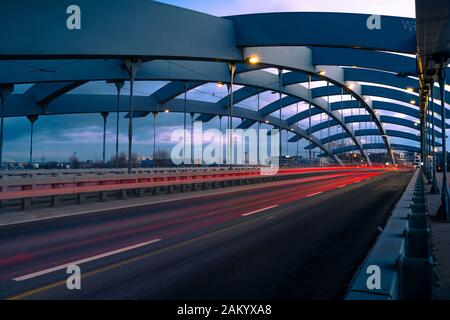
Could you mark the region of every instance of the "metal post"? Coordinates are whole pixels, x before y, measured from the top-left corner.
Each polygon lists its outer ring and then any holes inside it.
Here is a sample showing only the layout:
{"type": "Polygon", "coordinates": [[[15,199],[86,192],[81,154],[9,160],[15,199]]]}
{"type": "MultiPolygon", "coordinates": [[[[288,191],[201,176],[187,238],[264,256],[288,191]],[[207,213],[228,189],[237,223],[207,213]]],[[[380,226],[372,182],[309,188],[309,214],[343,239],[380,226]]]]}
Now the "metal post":
{"type": "Polygon", "coordinates": [[[447,161],[446,138],[446,119],[445,96],[446,70],[446,64],[444,58],[445,57],[441,57],[440,66],[438,72],[438,78],[440,90],[441,110],[442,137],[442,151],[443,173],[442,187],[441,202],[441,206],[439,210],[441,217],[447,221],[450,221],[449,212],[449,192],[447,174],[447,161]]]}
{"type": "Polygon", "coordinates": [[[3,166],[3,150],[4,130],[4,108],[6,100],[9,94],[13,91],[14,87],[13,85],[9,84],[5,85],[0,85],[0,168],[4,167],[3,166]]]}
{"type": "Polygon", "coordinates": [[[125,60],[125,65],[128,71],[130,84],[129,107],[128,114],[129,112],[129,119],[128,138],[129,142],[128,149],[128,174],[131,174],[132,166],[132,151],[133,129],[133,112],[134,84],[135,76],[137,72],[140,61],[134,57],[133,59],[129,59],[125,60]]]}
{"type": "Polygon", "coordinates": [[[186,163],[186,155],[185,157],[186,151],[186,130],[187,124],[186,126],[187,118],[186,120],[187,113],[186,115],[187,109],[187,97],[188,83],[189,82],[185,81],[184,96],[184,103],[183,110],[184,108],[183,114],[184,128],[183,147],[183,163],[182,161],[183,167],[186,163]]]}
{"type": "Polygon", "coordinates": [[[228,64],[228,65],[230,73],[230,85],[229,83],[228,88],[230,99],[230,104],[229,121],[229,125],[228,130],[229,128],[228,139],[228,149],[229,165],[231,169],[232,167],[233,160],[234,158],[233,151],[234,147],[233,142],[233,132],[232,134],[233,126],[233,115],[234,101],[233,90],[234,78],[236,67],[236,65],[232,63],[228,64]]]}
{"type": "Polygon", "coordinates": [[[426,165],[427,163],[426,170],[426,175],[428,184],[431,184],[431,168],[432,162],[430,158],[431,158],[431,148],[430,150],[431,145],[431,141],[430,122],[430,106],[428,96],[427,94],[426,107],[427,105],[426,120],[426,161],[427,159],[426,165]]]}
{"type": "MultiPolygon", "coordinates": [[[[341,108],[340,113],[342,117],[343,122],[345,121],[345,117],[343,115],[344,111],[343,94],[344,90],[345,89],[341,88],[341,108]]],[[[339,136],[338,134],[339,142],[339,148],[341,148],[342,150],[343,144],[342,134],[343,132],[343,126],[336,127],[338,128],[341,134],[339,136]]],[[[353,130],[353,124],[351,123],[350,125],[353,130]]],[[[350,97],[352,97],[351,94],[350,97]]]]}
{"type": "Polygon", "coordinates": [[[194,137],[193,133],[194,125],[194,118],[195,114],[194,113],[190,113],[191,119],[191,124],[190,128],[191,130],[191,164],[193,167],[194,163],[194,137]]]}
{"type": "Polygon", "coordinates": [[[420,136],[421,156],[421,166],[422,170],[426,173],[426,160],[427,162],[426,155],[426,136],[425,138],[426,132],[426,105],[422,104],[419,108],[420,108],[420,136]]]}
{"type": "Polygon", "coordinates": [[[119,154],[118,156],[119,150],[119,126],[120,106],[120,93],[122,88],[124,84],[124,80],[114,80],[116,81],[111,81],[108,83],[114,83],[117,92],[117,96],[116,121],[116,134],[115,155],[115,167],[118,168],[119,166],[119,154]]]}
{"type": "Polygon", "coordinates": [[[432,137],[432,169],[431,180],[432,178],[431,185],[430,194],[439,194],[440,192],[437,181],[436,174],[436,152],[435,133],[434,108],[434,84],[435,83],[431,82],[430,87],[430,91],[429,91],[431,102],[431,113],[432,119],[431,117],[432,125],[431,131],[432,137]]]}
{"type": "Polygon", "coordinates": [[[37,120],[38,119],[38,115],[31,115],[27,116],[28,121],[29,119],[30,125],[30,141],[29,160],[29,168],[32,169],[32,165],[33,161],[32,162],[33,156],[33,140],[34,124],[37,120]]]}
{"type": "Polygon", "coordinates": [[[282,83],[283,78],[282,77],[283,74],[282,69],[278,69],[279,83],[279,165],[281,165],[282,153],[282,140],[281,136],[282,128],[282,83]]]}
{"type": "Polygon", "coordinates": [[[221,149],[220,154],[220,158],[223,165],[223,149],[222,140],[223,142],[222,137],[222,115],[217,116],[219,117],[219,129],[220,133],[219,140],[219,144],[221,149]]]}
{"type": "Polygon", "coordinates": [[[103,118],[103,151],[102,155],[103,161],[103,165],[105,165],[106,161],[106,130],[107,118],[109,114],[108,112],[101,112],[101,114],[103,118]]]}
{"type": "Polygon", "coordinates": [[[429,112],[428,121],[428,148],[429,166],[428,170],[429,172],[429,176],[430,182],[431,184],[432,175],[432,171],[434,159],[432,158],[433,154],[432,134],[432,117],[435,117],[432,113],[432,109],[430,104],[428,100],[428,108],[429,112]]]}
{"type": "MultiPolygon", "coordinates": [[[[328,143],[331,148],[332,146],[330,138],[331,133],[330,132],[330,111],[331,113],[330,106],[330,97],[329,86],[329,82],[327,79],[327,108],[329,113],[327,113],[327,121],[328,119],[327,127],[328,125],[327,131],[328,143]]],[[[331,150],[330,147],[329,150],[331,150]]]]}
{"type": "MultiPolygon", "coordinates": [[[[299,157],[299,138],[296,143],[296,149],[297,159],[297,163],[298,165],[299,157]]],[[[296,106],[296,113],[298,117],[299,111],[299,105],[297,101],[296,106]]],[[[298,121],[297,121],[296,125],[297,123],[297,127],[298,125],[298,121]]],[[[310,128],[309,130],[309,134],[311,134],[310,132],[310,128]]]]}
{"type": "Polygon", "coordinates": [[[153,116],[153,167],[156,167],[156,134],[157,120],[158,112],[152,112],[153,116]]]}
{"type": "MultiPolygon", "coordinates": [[[[260,163],[260,132],[261,124],[259,120],[257,123],[257,164],[259,167],[260,163]]],[[[259,115],[260,107],[260,91],[258,88],[257,99],[257,109],[259,115]]]]}
{"type": "Polygon", "coordinates": [[[312,152],[311,129],[311,116],[312,118],[311,109],[311,98],[312,100],[311,93],[311,75],[308,75],[308,101],[309,107],[308,105],[309,119],[309,140],[309,161],[311,166],[312,155],[311,152],[312,152]]]}

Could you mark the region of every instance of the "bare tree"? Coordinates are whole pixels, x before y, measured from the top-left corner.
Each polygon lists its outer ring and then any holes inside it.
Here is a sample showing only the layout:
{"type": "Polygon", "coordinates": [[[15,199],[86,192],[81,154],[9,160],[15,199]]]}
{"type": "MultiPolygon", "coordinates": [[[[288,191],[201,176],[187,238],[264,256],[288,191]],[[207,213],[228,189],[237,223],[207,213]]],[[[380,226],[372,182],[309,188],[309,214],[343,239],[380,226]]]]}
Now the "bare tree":
{"type": "Polygon", "coordinates": [[[164,149],[157,149],[155,153],[155,157],[154,161],[155,165],[160,167],[169,166],[170,164],[170,155],[168,151],[164,149]]]}
{"type": "Polygon", "coordinates": [[[80,163],[79,160],[76,155],[76,152],[74,152],[72,156],[69,159],[69,161],[71,168],[76,169],[78,169],[80,167],[80,163]]]}
{"type": "MultiPolygon", "coordinates": [[[[121,168],[127,167],[128,165],[128,158],[126,153],[125,152],[121,152],[118,156],[118,166],[121,168]]],[[[138,165],[138,157],[136,154],[132,153],[131,158],[132,166],[135,167],[138,165]]],[[[117,165],[116,164],[116,157],[114,156],[112,156],[110,160],[110,164],[113,166],[117,165]]]]}

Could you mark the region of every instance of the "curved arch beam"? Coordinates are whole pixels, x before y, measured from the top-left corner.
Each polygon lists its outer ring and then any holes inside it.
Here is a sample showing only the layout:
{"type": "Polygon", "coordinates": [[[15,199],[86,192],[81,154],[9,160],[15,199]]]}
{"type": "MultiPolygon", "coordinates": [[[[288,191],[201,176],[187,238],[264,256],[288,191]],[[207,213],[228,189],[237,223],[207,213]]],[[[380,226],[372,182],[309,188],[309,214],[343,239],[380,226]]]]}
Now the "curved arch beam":
{"type": "MultiPolygon", "coordinates": [[[[396,137],[405,139],[417,142],[420,142],[420,138],[418,134],[414,134],[407,132],[397,130],[387,129],[386,132],[391,137],[396,137]]],[[[347,133],[343,132],[338,134],[331,135],[330,137],[326,137],[321,140],[321,143],[324,144],[328,143],[347,138],[349,138],[347,133]]],[[[359,130],[355,130],[355,136],[373,136],[378,135],[378,131],[375,129],[363,129],[359,130]]],[[[294,142],[298,140],[297,136],[290,138],[288,142],[294,142]]],[[[440,147],[441,145],[438,141],[435,146],[440,147]]],[[[309,149],[309,144],[303,148],[305,149],[309,149]]]]}
{"type": "MultiPolygon", "coordinates": [[[[65,95],[48,104],[45,115],[89,113],[117,112],[117,97],[114,95],[72,94],[70,95],[65,95]]],[[[42,110],[39,105],[35,104],[31,95],[22,95],[11,95],[9,99],[15,102],[11,104],[6,104],[5,109],[5,114],[9,117],[13,117],[31,115],[43,115],[42,110]],[[25,108],[21,109],[14,108],[15,103],[19,103],[25,108]]],[[[228,114],[226,110],[213,103],[195,100],[187,100],[187,113],[200,113],[224,115],[228,114]]],[[[136,112],[160,112],[164,109],[154,98],[143,96],[136,96],[134,102],[134,108],[136,112]]],[[[279,124],[277,118],[271,116],[263,117],[256,112],[248,109],[236,107],[234,115],[236,118],[249,119],[260,122],[264,122],[268,121],[269,124],[279,124]]],[[[304,130],[295,125],[288,125],[284,119],[281,124],[283,129],[311,140],[313,144],[328,153],[328,148],[322,145],[319,139],[313,136],[310,137],[304,130]]],[[[184,112],[184,99],[172,99],[164,106],[172,112],[184,112]]],[[[120,100],[120,112],[128,112],[127,102],[128,96],[121,96],[120,100]]],[[[332,157],[336,162],[342,163],[337,157],[332,157]]]]}
{"type": "Polygon", "coordinates": [[[84,11],[90,13],[91,20],[101,15],[103,20],[116,23],[115,32],[111,33],[109,23],[100,24],[88,19],[83,19],[83,25],[90,32],[73,34],[62,22],[59,27],[54,17],[67,10],[67,5],[56,0],[46,0],[47,6],[41,6],[34,1],[26,1],[27,11],[22,10],[22,6],[11,6],[6,3],[0,3],[0,20],[10,27],[0,31],[0,43],[6,44],[0,48],[0,56],[18,58],[31,57],[36,58],[41,56],[54,58],[71,57],[115,57],[120,56],[161,57],[207,59],[240,60],[239,47],[250,46],[268,46],[279,45],[288,46],[311,45],[346,47],[357,47],[369,49],[415,53],[416,48],[414,28],[404,28],[405,22],[411,26],[415,20],[406,18],[382,16],[383,29],[374,31],[366,28],[366,22],[370,15],[364,14],[334,13],[273,13],[244,15],[221,18],[182,8],[143,0],[137,0],[127,6],[127,10],[123,10],[123,2],[119,0],[109,0],[107,12],[100,3],[89,1],[79,1],[84,11]],[[316,26],[315,32],[295,32],[299,30],[308,30],[312,24],[316,26]],[[20,26],[33,25],[31,30],[20,26]],[[10,37],[11,33],[15,35],[14,42],[10,37]],[[334,28],[328,28],[331,22],[334,28]],[[350,37],[348,30],[353,30],[350,37]]]}
{"type": "MultiPolygon", "coordinates": [[[[412,146],[400,144],[392,144],[393,149],[395,150],[399,150],[403,151],[420,153],[420,148],[412,146]]],[[[344,147],[333,149],[333,153],[336,154],[349,153],[347,152],[357,151],[357,149],[353,146],[348,146],[344,147]]],[[[370,144],[363,144],[363,148],[366,150],[375,149],[385,149],[384,144],[380,143],[374,143],[370,144]]],[[[327,156],[324,154],[319,154],[319,156],[327,156]]]]}
{"type": "MultiPolygon", "coordinates": [[[[390,116],[383,115],[379,117],[383,123],[388,123],[407,127],[418,131],[418,127],[417,123],[406,119],[403,119],[390,116]]],[[[356,115],[350,116],[345,117],[346,124],[347,123],[370,122],[372,121],[369,116],[365,115],[356,115]]],[[[310,130],[306,130],[307,134],[311,134],[324,129],[328,128],[328,124],[325,120],[324,122],[312,126],[310,130]]],[[[441,132],[435,130],[435,134],[437,138],[442,138],[441,132]]],[[[330,127],[335,126],[336,124],[335,120],[330,120],[330,127]]]]}
{"type": "MultiPolygon", "coordinates": [[[[338,67],[327,67],[327,75],[319,76],[318,74],[322,66],[317,66],[315,61],[313,62],[313,52],[310,48],[302,47],[289,47],[289,51],[284,47],[247,47],[243,49],[245,56],[258,56],[262,65],[268,65],[313,75],[326,79],[355,96],[355,98],[361,102],[361,106],[366,109],[373,119],[382,136],[388,152],[391,156],[393,162],[395,162],[388,140],[380,121],[368,102],[365,101],[362,96],[355,91],[347,88],[345,82],[342,68],[338,67]]],[[[265,107],[261,112],[271,113],[281,106],[278,102],[265,107]]],[[[342,123],[343,129],[351,134],[351,128],[342,123]]],[[[355,144],[360,147],[360,143],[352,133],[352,138],[355,144]]],[[[330,112],[330,116],[339,120],[340,115],[330,112]]],[[[361,152],[367,160],[367,156],[361,147],[361,152]]],[[[307,90],[300,86],[294,86],[297,90],[301,88],[307,90]]]]}
{"type": "MultiPolygon", "coordinates": [[[[395,112],[419,119],[420,113],[418,109],[412,108],[397,104],[389,102],[379,101],[373,101],[373,106],[375,110],[383,110],[388,111],[395,112]]],[[[331,108],[333,111],[345,109],[355,108],[359,107],[357,101],[353,100],[345,100],[342,105],[341,102],[335,102],[331,103],[331,108]]],[[[287,122],[291,124],[307,119],[309,116],[309,111],[305,110],[287,119],[287,122]]],[[[314,116],[318,115],[323,112],[318,109],[311,109],[311,115],[314,116]]],[[[434,117],[435,126],[442,129],[440,119],[434,117]]],[[[428,121],[431,122],[433,117],[428,117],[428,121]]],[[[446,124],[446,129],[450,128],[450,124],[446,124]]]]}

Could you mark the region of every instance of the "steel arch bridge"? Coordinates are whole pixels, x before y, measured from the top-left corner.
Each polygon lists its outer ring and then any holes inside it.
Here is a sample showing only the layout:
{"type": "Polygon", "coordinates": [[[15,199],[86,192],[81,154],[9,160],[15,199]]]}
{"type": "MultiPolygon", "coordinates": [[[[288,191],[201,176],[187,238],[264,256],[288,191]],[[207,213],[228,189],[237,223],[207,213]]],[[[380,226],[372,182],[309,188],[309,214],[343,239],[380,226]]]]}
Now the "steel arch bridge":
{"type": "MultiPolygon", "coordinates": [[[[196,119],[207,122],[215,117],[229,116],[241,119],[240,128],[248,128],[256,123],[267,123],[292,133],[291,143],[305,138],[309,143],[306,149],[316,148],[340,164],[340,154],[356,151],[370,164],[368,149],[385,150],[391,162],[395,162],[393,150],[422,152],[424,130],[442,139],[445,121],[441,121],[442,110],[438,99],[429,101],[431,89],[425,93],[417,43],[415,19],[361,14],[326,13],[273,13],[218,17],[151,1],[139,0],[131,1],[111,0],[107,3],[79,0],[72,2],[53,0],[18,0],[0,2],[0,21],[8,28],[0,28],[0,72],[1,112],[0,163],[3,143],[3,118],[28,116],[33,123],[38,116],[82,113],[127,112],[131,129],[133,118],[165,110],[199,115],[196,119]],[[178,98],[185,93],[208,83],[228,84],[228,95],[216,102],[201,101],[178,98]],[[108,81],[116,84],[118,95],[82,94],[68,94],[74,89],[92,81],[108,81]],[[276,92],[279,98],[255,111],[236,104],[265,92],[276,92]],[[149,96],[134,96],[133,82],[161,80],[169,82],[149,96]],[[281,118],[281,110],[300,102],[305,103],[308,108],[285,119],[281,118]],[[131,81],[129,97],[119,95],[124,81],[131,81]],[[14,93],[15,84],[33,84],[24,93],[14,93]],[[343,139],[350,141],[346,147],[335,147],[334,142],[343,139]],[[375,135],[380,142],[367,142],[360,138],[375,135]],[[391,137],[403,139],[412,143],[391,143],[391,137]],[[303,120],[310,120],[306,129],[298,124],[303,120]],[[311,117],[326,118],[312,125],[311,117]],[[424,119],[433,123],[433,128],[424,125],[424,119]],[[330,101],[330,96],[341,96],[340,100],[330,101]],[[339,128],[335,134],[330,133],[329,127],[339,128]],[[360,128],[364,123],[371,123],[370,128],[360,128]],[[233,85],[242,86],[235,91],[233,85]],[[327,128],[330,134],[322,135],[327,128]]],[[[131,155],[132,133],[130,129],[129,136],[131,155]]]]}

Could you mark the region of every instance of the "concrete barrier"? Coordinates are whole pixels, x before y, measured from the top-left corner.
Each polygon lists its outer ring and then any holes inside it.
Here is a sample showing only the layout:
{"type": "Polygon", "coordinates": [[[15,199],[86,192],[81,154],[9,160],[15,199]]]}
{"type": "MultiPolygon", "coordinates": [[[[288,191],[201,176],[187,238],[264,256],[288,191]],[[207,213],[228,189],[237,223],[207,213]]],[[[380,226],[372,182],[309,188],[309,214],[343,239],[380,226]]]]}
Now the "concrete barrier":
{"type": "Polygon", "coordinates": [[[423,174],[420,170],[415,172],[403,195],[394,210],[383,231],[354,277],[346,293],[346,300],[399,300],[422,299],[432,299],[434,295],[434,260],[431,254],[430,235],[427,214],[423,174]],[[380,267],[380,287],[378,288],[368,285],[369,278],[375,274],[367,270],[373,270],[373,266],[380,267]]]}

